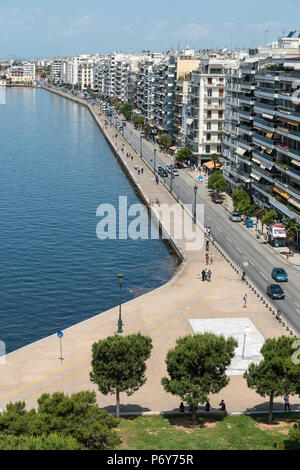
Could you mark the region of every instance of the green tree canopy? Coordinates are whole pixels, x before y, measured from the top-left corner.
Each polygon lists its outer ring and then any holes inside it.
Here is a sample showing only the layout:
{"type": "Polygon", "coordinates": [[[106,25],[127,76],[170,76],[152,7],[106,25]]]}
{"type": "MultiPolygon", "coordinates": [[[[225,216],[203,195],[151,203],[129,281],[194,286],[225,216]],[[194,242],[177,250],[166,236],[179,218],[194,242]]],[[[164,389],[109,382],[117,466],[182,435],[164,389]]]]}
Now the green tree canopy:
{"type": "Polygon", "coordinates": [[[132,117],[132,121],[138,126],[142,126],[144,121],[143,117],[139,115],[133,115],[132,117]]]}
{"type": "Polygon", "coordinates": [[[172,140],[170,136],[166,134],[161,134],[163,135],[159,135],[158,140],[159,145],[162,149],[167,150],[172,144],[172,140]]]}
{"type": "Polygon", "coordinates": [[[266,225],[270,225],[274,224],[278,216],[277,212],[273,209],[267,211],[265,215],[264,215],[262,219],[262,223],[266,225]]]}
{"type": "Polygon", "coordinates": [[[220,193],[221,193],[227,190],[228,185],[227,182],[224,177],[221,176],[219,179],[217,179],[213,185],[213,189],[220,193]]]}
{"type": "Polygon", "coordinates": [[[210,155],[211,161],[213,161],[214,165],[214,169],[216,169],[218,165],[219,167],[220,161],[220,156],[221,155],[214,153],[210,155]]]}
{"type": "Polygon", "coordinates": [[[223,172],[217,171],[216,171],[209,176],[208,181],[208,187],[212,189],[214,189],[214,185],[215,183],[223,178],[222,173],[223,172]]]}
{"type": "Polygon", "coordinates": [[[294,338],[283,336],[276,339],[267,339],[261,349],[263,359],[259,364],[251,363],[248,368],[248,372],[245,372],[244,377],[247,381],[248,387],[254,390],[263,397],[269,396],[269,409],[268,422],[272,423],[272,415],[274,398],[288,394],[295,394],[297,391],[297,386],[300,382],[300,365],[294,364],[292,359],[294,351],[293,346],[294,338]]]}
{"type": "Polygon", "coordinates": [[[298,423],[294,424],[293,428],[289,431],[287,438],[284,442],[277,445],[277,449],[282,450],[300,450],[300,420],[298,423]]]}
{"type": "Polygon", "coordinates": [[[193,414],[193,420],[195,420],[195,409],[198,404],[203,404],[208,400],[209,394],[217,393],[227,385],[229,380],[225,373],[226,368],[230,363],[234,355],[234,351],[238,344],[236,340],[231,337],[226,340],[223,336],[217,336],[211,333],[191,335],[178,339],[174,348],[168,351],[166,358],[167,370],[170,377],[164,377],[161,382],[165,390],[170,393],[178,396],[184,401],[192,406],[193,414]]]}
{"type": "Polygon", "coordinates": [[[300,224],[293,218],[288,218],[288,217],[284,219],[284,224],[286,233],[289,241],[292,242],[295,238],[296,234],[300,231],[300,224]]]}
{"type": "Polygon", "coordinates": [[[120,107],[120,111],[124,116],[125,118],[129,120],[131,117],[132,112],[132,108],[130,104],[126,103],[120,107]]]}
{"type": "Polygon", "coordinates": [[[31,436],[35,437],[43,435],[48,435],[52,433],[57,433],[62,436],[71,436],[78,442],[81,448],[98,450],[103,449],[113,449],[121,442],[116,432],[113,428],[117,427],[118,422],[115,418],[99,408],[96,399],[96,393],[87,390],[68,396],[61,392],[57,392],[52,395],[48,394],[43,394],[38,400],[38,407],[37,411],[34,409],[26,411],[24,402],[10,403],[7,407],[6,411],[0,416],[0,435],[4,434],[14,436],[31,436]]]}
{"type": "Polygon", "coordinates": [[[3,434],[0,434],[0,450],[82,450],[82,447],[79,443],[74,437],[61,435],[54,433],[50,433],[49,435],[33,436],[29,436],[25,435],[15,436],[3,434]]]}
{"type": "Polygon", "coordinates": [[[129,396],[139,389],[146,381],[145,373],[146,369],[146,360],[150,357],[152,346],[152,341],[150,337],[139,334],[132,334],[134,335],[124,336],[116,335],[112,336],[93,344],[92,349],[92,371],[90,374],[91,381],[97,384],[100,391],[103,395],[112,394],[116,394],[116,415],[119,419],[120,405],[120,392],[126,392],[129,396]]]}
{"type": "Polygon", "coordinates": [[[179,161],[182,161],[189,160],[193,154],[193,150],[188,147],[185,147],[177,151],[176,155],[176,159],[179,161]]]}
{"type": "Polygon", "coordinates": [[[240,204],[245,205],[246,202],[251,202],[250,198],[247,192],[243,190],[235,190],[233,193],[233,201],[235,209],[238,209],[239,211],[239,206],[240,204]]]}

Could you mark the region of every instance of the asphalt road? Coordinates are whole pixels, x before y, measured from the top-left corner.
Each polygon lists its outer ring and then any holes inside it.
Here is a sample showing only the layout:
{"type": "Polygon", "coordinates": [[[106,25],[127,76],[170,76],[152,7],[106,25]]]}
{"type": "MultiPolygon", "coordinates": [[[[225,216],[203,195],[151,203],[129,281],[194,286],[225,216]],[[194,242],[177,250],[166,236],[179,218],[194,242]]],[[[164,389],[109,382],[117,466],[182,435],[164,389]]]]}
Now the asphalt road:
{"type": "MultiPolygon", "coordinates": [[[[210,226],[212,236],[236,265],[240,265],[245,261],[249,261],[246,270],[246,277],[263,292],[266,292],[267,285],[275,282],[271,277],[271,272],[274,267],[283,267],[289,275],[289,283],[280,283],[286,294],[285,300],[269,300],[276,310],[280,310],[283,316],[296,333],[300,335],[300,269],[286,261],[260,240],[255,239],[242,224],[229,221],[228,214],[221,205],[214,204],[209,197],[204,183],[198,185],[197,204],[204,204],[205,212],[204,221],[205,225],[210,226]]],[[[143,138],[141,143],[140,134],[128,121],[123,131],[127,141],[140,153],[142,148],[142,158],[154,169],[154,145],[143,138]]],[[[172,187],[173,192],[183,204],[193,204],[194,198],[194,187],[195,181],[183,170],[179,170],[179,176],[173,178],[172,187]]],[[[156,164],[164,167],[172,162],[172,158],[166,156],[157,149],[156,164]]],[[[170,188],[170,177],[163,178],[170,188]]],[[[116,122],[114,116],[111,121],[116,122]]],[[[117,120],[122,121],[119,115],[117,120]]]]}

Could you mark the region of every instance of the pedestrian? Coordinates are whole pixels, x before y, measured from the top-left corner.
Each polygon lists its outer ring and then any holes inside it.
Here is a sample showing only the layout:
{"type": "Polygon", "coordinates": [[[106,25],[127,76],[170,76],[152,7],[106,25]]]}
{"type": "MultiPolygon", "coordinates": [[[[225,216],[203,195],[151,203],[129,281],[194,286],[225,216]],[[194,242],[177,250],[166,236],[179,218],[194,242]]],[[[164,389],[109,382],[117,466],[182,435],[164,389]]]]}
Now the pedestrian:
{"type": "Polygon", "coordinates": [[[226,406],[224,400],[221,400],[221,402],[219,404],[221,411],[226,411],[226,406]]]}
{"type": "Polygon", "coordinates": [[[246,292],[243,298],[244,303],[243,308],[246,308],[247,304],[247,294],[246,292]]]}
{"type": "Polygon", "coordinates": [[[179,408],[180,412],[183,413],[184,411],[184,406],[183,402],[181,402],[179,408]]]}
{"type": "Polygon", "coordinates": [[[211,253],[210,258],[211,266],[213,263],[213,253],[211,253]]]}
{"type": "Polygon", "coordinates": [[[207,279],[210,283],[211,280],[211,277],[212,273],[210,269],[209,269],[207,273],[207,279]]]}
{"type": "Polygon", "coordinates": [[[211,408],[211,406],[209,402],[208,401],[205,405],[205,410],[206,412],[210,412],[211,408]]]}
{"type": "Polygon", "coordinates": [[[208,270],[206,267],[205,272],[205,280],[208,280],[208,270]]]}
{"type": "Polygon", "coordinates": [[[133,161],[133,156],[131,154],[131,161],[133,161]]]}
{"type": "Polygon", "coordinates": [[[158,185],[159,183],[159,179],[157,175],[155,176],[156,180],[156,184],[158,185]]]}
{"type": "Polygon", "coordinates": [[[138,176],[140,173],[140,169],[138,167],[138,171],[137,169],[138,172],[138,176]]]}
{"type": "Polygon", "coordinates": [[[206,257],[206,265],[208,265],[209,261],[209,255],[207,252],[206,257]]]}
{"type": "Polygon", "coordinates": [[[206,251],[209,251],[209,240],[207,240],[206,243],[206,251]]]}
{"type": "Polygon", "coordinates": [[[160,205],[159,200],[160,199],[156,198],[156,203],[159,207],[160,205]]]}
{"type": "Polygon", "coordinates": [[[211,227],[208,227],[207,232],[209,238],[211,234],[211,227]]]}
{"type": "Polygon", "coordinates": [[[288,408],[289,412],[291,412],[289,401],[289,397],[288,394],[285,394],[284,397],[285,411],[286,413],[288,408]]]}
{"type": "Polygon", "coordinates": [[[202,274],[202,281],[204,282],[206,278],[206,273],[204,268],[203,267],[202,274]]]}
{"type": "Polygon", "coordinates": [[[143,170],[143,166],[141,166],[141,172],[143,175],[144,168],[143,170]]]}
{"type": "Polygon", "coordinates": [[[207,236],[207,226],[205,226],[204,229],[204,235],[207,236]]]}

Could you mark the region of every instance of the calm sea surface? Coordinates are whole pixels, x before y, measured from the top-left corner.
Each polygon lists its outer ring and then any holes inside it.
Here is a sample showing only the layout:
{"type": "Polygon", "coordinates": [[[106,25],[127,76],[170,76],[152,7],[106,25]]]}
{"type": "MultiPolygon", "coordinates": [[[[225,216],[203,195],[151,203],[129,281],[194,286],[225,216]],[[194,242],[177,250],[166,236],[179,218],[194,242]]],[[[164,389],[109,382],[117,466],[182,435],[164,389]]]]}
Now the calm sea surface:
{"type": "Polygon", "coordinates": [[[128,205],[140,202],[87,109],[77,104],[43,90],[19,89],[7,89],[7,105],[0,105],[0,254],[0,340],[5,341],[8,352],[40,339],[119,304],[119,288],[117,275],[121,270],[124,275],[123,297],[126,301],[161,285],[171,278],[178,264],[164,243],[159,240],[114,240],[100,241],[96,235],[96,226],[100,219],[96,217],[96,209],[100,203],[110,203],[118,207],[118,196],[128,196],[128,205]]]}

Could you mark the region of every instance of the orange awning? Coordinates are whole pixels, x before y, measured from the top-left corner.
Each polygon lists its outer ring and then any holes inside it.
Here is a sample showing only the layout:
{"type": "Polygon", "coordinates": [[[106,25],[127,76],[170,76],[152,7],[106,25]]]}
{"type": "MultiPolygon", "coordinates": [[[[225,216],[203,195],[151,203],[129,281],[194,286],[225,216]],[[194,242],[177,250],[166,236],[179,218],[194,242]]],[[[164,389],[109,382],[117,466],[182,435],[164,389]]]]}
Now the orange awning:
{"type": "Polygon", "coordinates": [[[279,188],[275,186],[275,187],[272,188],[273,190],[274,191],[284,198],[288,200],[289,199],[291,198],[291,195],[286,192],[280,188],[279,188]]]}
{"type": "Polygon", "coordinates": [[[219,168],[223,165],[219,163],[216,163],[215,165],[213,161],[210,161],[206,162],[202,165],[209,169],[219,168]]]}

